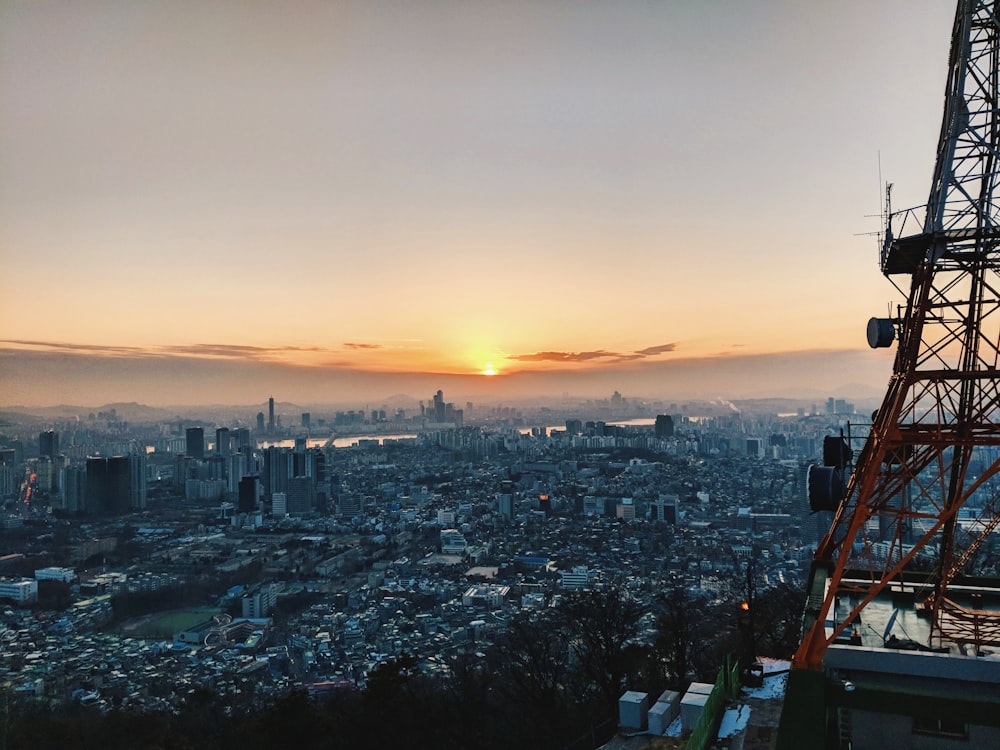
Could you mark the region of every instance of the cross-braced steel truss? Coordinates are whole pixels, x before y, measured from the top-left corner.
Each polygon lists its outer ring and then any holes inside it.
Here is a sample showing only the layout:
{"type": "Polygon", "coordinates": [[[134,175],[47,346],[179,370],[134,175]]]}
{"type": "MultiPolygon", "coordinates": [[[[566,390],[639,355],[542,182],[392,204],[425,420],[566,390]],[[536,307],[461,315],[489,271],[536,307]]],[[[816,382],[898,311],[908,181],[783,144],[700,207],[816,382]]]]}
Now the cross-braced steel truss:
{"type": "Polygon", "coordinates": [[[923,221],[914,225],[914,209],[897,214],[886,229],[881,268],[887,276],[910,275],[905,311],[893,325],[900,335],[890,383],[828,533],[818,548],[813,570],[823,569],[827,586],[807,606],[807,633],[795,657],[796,667],[820,670],[825,649],[858,619],[864,607],[909,572],[924,572],[925,587],[917,594],[932,617],[932,644],[1000,642],[1000,614],[957,604],[946,595],[950,583],[976,561],[976,552],[1000,522],[1000,216],[994,197],[1000,163],[1000,83],[998,1],[961,0],[958,5],[952,38],[944,115],[931,190],[923,221]],[[829,623],[837,597],[846,594],[856,603],[838,623],[829,623]]]}

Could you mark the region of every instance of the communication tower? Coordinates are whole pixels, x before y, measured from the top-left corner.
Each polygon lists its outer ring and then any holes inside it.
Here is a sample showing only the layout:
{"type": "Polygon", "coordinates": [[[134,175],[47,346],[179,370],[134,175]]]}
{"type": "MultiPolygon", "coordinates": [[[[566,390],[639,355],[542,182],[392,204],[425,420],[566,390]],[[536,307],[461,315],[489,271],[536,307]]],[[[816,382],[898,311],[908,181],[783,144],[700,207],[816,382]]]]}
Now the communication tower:
{"type": "MultiPolygon", "coordinates": [[[[856,458],[848,447],[824,451],[826,465],[809,469],[809,498],[812,509],[834,511],[832,526],[818,547],[811,569],[802,643],[795,654],[778,747],[863,746],[852,742],[848,716],[855,682],[839,679],[856,656],[837,646],[859,646],[876,631],[886,642],[903,605],[920,614],[925,625],[920,643],[907,644],[914,651],[973,658],[1000,644],[1000,606],[967,577],[989,571],[977,570],[977,553],[993,543],[989,536],[1000,523],[1000,209],[997,193],[1000,169],[1000,1],[959,0],[953,27],[943,117],[927,206],[887,214],[880,260],[881,270],[907,300],[894,317],[871,319],[867,335],[872,348],[897,347],[885,398],[873,416],[871,430],[856,458]],[[878,601],[890,601],[890,619],[869,617],[865,610],[878,601]],[[790,701],[800,716],[789,716],[790,701]]],[[[885,669],[909,670],[886,648],[885,669]]],[[[913,716],[914,732],[921,732],[920,716],[913,716]]]]}

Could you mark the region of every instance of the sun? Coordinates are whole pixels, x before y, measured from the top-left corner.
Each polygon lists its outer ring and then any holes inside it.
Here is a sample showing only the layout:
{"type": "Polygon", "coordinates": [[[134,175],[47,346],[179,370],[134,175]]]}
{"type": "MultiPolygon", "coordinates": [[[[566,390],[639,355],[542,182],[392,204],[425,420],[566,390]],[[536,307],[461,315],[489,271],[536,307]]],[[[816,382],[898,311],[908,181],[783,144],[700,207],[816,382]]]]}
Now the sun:
{"type": "Polygon", "coordinates": [[[483,376],[494,376],[498,373],[492,362],[486,364],[482,372],[483,376]]]}

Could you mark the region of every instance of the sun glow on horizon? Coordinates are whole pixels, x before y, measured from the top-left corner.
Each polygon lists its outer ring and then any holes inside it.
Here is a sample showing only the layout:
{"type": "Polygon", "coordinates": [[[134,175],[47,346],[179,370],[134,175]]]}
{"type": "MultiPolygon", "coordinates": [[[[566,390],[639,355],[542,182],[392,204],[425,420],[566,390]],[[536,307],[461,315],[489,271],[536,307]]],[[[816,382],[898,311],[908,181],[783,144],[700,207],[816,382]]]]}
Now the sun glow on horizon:
{"type": "Polygon", "coordinates": [[[483,376],[493,376],[497,375],[497,371],[492,362],[488,362],[485,366],[482,372],[483,376]]]}

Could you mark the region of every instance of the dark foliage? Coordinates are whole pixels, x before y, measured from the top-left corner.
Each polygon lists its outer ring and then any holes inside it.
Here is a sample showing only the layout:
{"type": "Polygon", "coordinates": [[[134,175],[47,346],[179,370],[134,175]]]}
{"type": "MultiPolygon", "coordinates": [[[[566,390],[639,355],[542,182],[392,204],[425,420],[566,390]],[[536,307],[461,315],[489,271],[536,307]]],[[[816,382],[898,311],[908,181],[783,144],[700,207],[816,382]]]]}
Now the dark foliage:
{"type": "Polygon", "coordinates": [[[780,584],[757,594],[755,601],[755,610],[754,623],[756,630],[757,655],[786,659],[790,658],[799,644],[801,633],[802,611],[805,594],[802,586],[797,584],[780,584]]]}
{"type": "MultiPolygon", "coordinates": [[[[103,714],[75,703],[54,711],[47,705],[0,695],[0,750],[27,748],[42,750],[268,750],[293,746],[302,750],[358,747],[415,749],[433,747],[484,750],[584,747],[607,739],[614,732],[617,700],[623,690],[638,685],[651,692],[668,687],[680,688],[693,677],[712,680],[727,650],[739,643],[736,603],[695,601],[683,588],[670,589],[661,597],[655,645],[637,638],[642,610],[621,585],[564,596],[558,606],[516,616],[491,648],[451,657],[445,668],[431,674],[419,668],[418,658],[406,654],[373,669],[363,690],[345,689],[319,699],[297,690],[260,707],[228,705],[210,689],[195,690],[172,714],[119,709],[103,714]]],[[[754,600],[758,642],[766,654],[786,655],[794,645],[801,593],[787,586],[757,594],[754,600]]]]}

